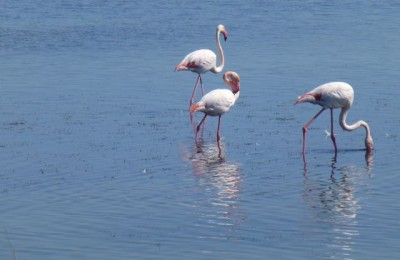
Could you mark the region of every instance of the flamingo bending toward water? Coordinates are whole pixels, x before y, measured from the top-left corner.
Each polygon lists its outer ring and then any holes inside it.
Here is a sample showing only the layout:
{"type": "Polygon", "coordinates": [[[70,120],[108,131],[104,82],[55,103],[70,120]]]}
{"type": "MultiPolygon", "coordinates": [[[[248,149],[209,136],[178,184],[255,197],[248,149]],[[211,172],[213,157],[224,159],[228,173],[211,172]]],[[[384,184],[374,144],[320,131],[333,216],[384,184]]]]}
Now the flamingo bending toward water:
{"type": "Polygon", "coordinates": [[[329,108],[331,113],[331,137],[335,150],[335,158],[337,153],[337,147],[335,137],[333,130],[333,109],[337,108],[341,108],[341,111],[339,119],[340,126],[347,131],[352,131],[361,126],[365,128],[366,132],[365,142],[365,146],[368,153],[372,152],[373,146],[373,140],[371,136],[370,129],[367,123],[363,121],[359,121],[349,126],[346,122],[347,115],[353,102],[354,96],[353,88],[348,84],[344,82],[331,82],[319,86],[311,91],[298,98],[295,104],[306,102],[322,106],[322,109],[308,122],[303,126],[303,160],[305,157],[306,133],[308,128],[315,119],[325,110],[329,108]]]}
{"type": "Polygon", "coordinates": [[[230,86],[233,90],[223,89],[216,89],[210,92],[203,96],[199,102],[195,104],[190,107],[190,111],[191,113],[200,111],[206,113],[202,119],[196,129],[196,140],[197,138],[197,134],[199,130],[201,125],[204,121],[208,115],[211,116],[218,116],[217,142],[221,141],[220,140],[220,126],[221,116],[226,112],[232,107],[239,96],[240,92],[240,78],[238,74],[229,70],[228,72],[224,73],[223,78],[226,84],[230,86]]]}
{"type": "Polygon", "coordinates": [[[192,94],[190,102],[190,106],[193,104],[194,98],[199,81],[201,85],[202,91],[202,95],[204,95],[204,89],[202,81],[201,75],[209,71],[214,73],[218,73],[222,71],[224,67],[224,56],[219,37],[220,32],[224,35],[224,40],[226,41],[228,33],[224,25],[221,24],[217,26],[216,34],[216,38],[217,46],[219,52],[220,58],[220,64],[218,67],[216,64],[216,54],[212,51],[208,49],[201,49],[190,53],[176,66],[175,71],[188,70],[198,74],[195,86],[192,94]]]}

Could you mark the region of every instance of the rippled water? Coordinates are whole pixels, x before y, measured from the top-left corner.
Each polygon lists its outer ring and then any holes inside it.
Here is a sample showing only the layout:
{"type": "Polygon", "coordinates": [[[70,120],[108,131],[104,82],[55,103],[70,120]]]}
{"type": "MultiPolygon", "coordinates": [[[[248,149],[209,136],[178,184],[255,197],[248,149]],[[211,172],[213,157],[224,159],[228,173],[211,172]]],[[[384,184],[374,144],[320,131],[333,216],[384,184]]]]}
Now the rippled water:
{"type": "MultiPolygon", "coordinates": [[[[188,4],[178,1],[154,4],[134,1],[82,1],[78,3],[66,1],[2,1],[0,17],[0,163],[0,249],[0,259],[276,259],[390,259],[399,256],[399,184],[399,132],[398,71],[400,56],[399,5],[393,1],[339,1],[229,2],[200,1],[188,4]],[[200,140],[197,144],[186,108],[197,76],[191,72],[172,72],[178,62],[189,52],[201,48],[209,48],[215,51],[215,26],[224,23],[230,32],[228,40],[222,43],[226,59],[225,70],[234,70],[241,76],[241,95],[234,107],[222,119],[220,152],[216,142],[217,118],[208,118],[200,140]],[[355,100],[347,121],[366,120],[370,125],[375,144],[374,156],[366,158],[363,149],[364,131],[344,132],[335,124],[339,151],[337,161],[333,161],[333,146],[325,131],[329,127],[329,112],[323,113],[308,131],[306,172],[301,155],[301,128],[320,108],[309,104],[292,105],[298,96],[322,83],[339,80],[349,82],[355,88],[355,100]]],[[[203,76],[206,91],[225,87],[220,75],[210,73],[203,76]]],[[[202,117],[199,113],[194,119],[198,123],[202,117]]]]}

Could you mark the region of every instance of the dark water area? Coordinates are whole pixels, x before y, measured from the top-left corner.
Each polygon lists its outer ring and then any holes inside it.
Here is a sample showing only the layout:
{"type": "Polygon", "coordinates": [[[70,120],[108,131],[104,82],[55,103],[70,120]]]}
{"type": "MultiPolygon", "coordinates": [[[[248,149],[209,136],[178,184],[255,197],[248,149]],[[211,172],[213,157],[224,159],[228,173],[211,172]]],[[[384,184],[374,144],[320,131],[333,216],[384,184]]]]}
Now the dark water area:
{"type": "MultiPolygon", "coordinates": [[[[398,203],[400,139],[399,134],[399,87],[400,5],[393,1],[326,1],[246,2],[232,1],[228,3],[211,1],[154,3],[131,1],[38,1],[2,1],[0,16],[0,184],[0,259],[325,259],[395,259],[399,256],[400,207],[398,203]],[[176,65],[191,51],[207,47],[216,53],[215,27],[222,22],[229,31],[228,41],[222,43],[226,60],[224,71],[233,70],[241,77],[241,94],[234,107],[221,118],[221,157],[216,140],[217,118],[208,118],[199,142],[195,143],[194,130],[189,118],[188,104],[197,75],[190,72],[173,72],[176,65]],[[365,157],[363,128],[350,132],[343,131],[338,124],[339,111],[334,112],[338,156],[335,162],[333,145],[327,134],[330,130],[329,112],[323,112],[307,132],[307,167],[305,171],[301,151],[303,126],[321,108],[310,104],[293,105],[296,98],[317,86],[328,81],[346,81],[354,87],[355,99],[348,117],[349,124],[364,119],[370,126],[375,146],[372,157],[365,157]]],[[[206,92],[219,88],[227,88],[220,74],[206,73],[203,77],[206,92]]],[[[197,124],[202,116],[199,112],[194,119],[197,124]]]]}

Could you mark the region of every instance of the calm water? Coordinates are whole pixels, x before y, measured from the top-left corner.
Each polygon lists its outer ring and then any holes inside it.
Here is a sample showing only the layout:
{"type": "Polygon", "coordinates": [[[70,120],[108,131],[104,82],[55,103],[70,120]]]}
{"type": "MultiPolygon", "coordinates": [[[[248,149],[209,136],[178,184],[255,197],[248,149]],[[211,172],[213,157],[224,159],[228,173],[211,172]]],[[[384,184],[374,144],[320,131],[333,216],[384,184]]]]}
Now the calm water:
{"type": "MultiPolygon", "coordinates": [[[[133,1],[22,1],[1,1],[0,24],[0,194],[0,259],[348,259],[395,259],[400,255],[399,156],[399,87],[400,5],[393,1],[275,1],[267,3],[260,1],[232,1],[228,4],[211,1],[192,2],[189,6],[180,1],[157,4],[133,1]],[[218,156],[216,141],[217,118],[207,119],[202,141],[197,148],[187,109],[196,74],[188,72],[173,73],[174,66],[189,52],[203,47],[215,50],[215,26],[224,23],[229,31],[228,42],[222,42],[226,59],[225,70],[234,70],[241,75],[241,95],[236,105],[222,119],[222,160],[218,156]],[[323,113],[308,131],[307,168],[305,173],[301,153],[301,128],[320,108],[309,104],[293,105],[295,99],[306,91],[328,81],[346,81],[353,85],[356,96],[348,121],[363,119],[370,124],[376,148],[368,164],[363,149],[364,131],[344,132],[335,124],[339,151],[337,161],[332,163],[333,147],[325,132],[329,127],[329,113],[323,113]]],[[[225,87],[220,75],[209,74],[203,77],[206,90],[225,87]]]]}

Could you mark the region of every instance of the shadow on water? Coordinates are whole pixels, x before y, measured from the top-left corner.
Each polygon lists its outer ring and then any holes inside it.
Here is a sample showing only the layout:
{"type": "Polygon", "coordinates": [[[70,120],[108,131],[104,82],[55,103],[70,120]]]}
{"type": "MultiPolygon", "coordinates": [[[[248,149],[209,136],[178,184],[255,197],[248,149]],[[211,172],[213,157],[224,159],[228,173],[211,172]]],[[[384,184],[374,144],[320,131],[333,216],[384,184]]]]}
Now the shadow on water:
{"type": "Polygon", "coordinates": [[[360,228],[358,225],[357,215],[362,206],[356,192],[361,186],[365,184],[366,179],[370,179],[370,167],[361,168],[351,165],[337,167],[336,162],[332,162],[329,178],[323,173],[318,176],[305,177],[303,198],[310,209],[315,221],[321,223],[326,223],[325,228],[322,232],[327,236],[325,245],[327,249],[325,251],[324,256],[351,259],[354,251],[356,237],[360,235],[360,228]]]}
{"type": "MultiPolygon", "coordinates": [[[[240,207],[240,192],[242,185],[243,177],[240,168],[237,164],[230,162],[223,156],[225,146],[223,142],[218,143],[214,142],[210,143],[196,142],[194,149],[189,152],[185,152],[184,157],[185,161],[190,161],[193,174],[200,189],[203,195],[207,197],[205,204],[205,211],[213,211],[210,213],[199,213],[206,219],[208,224],[228,227],[231,230],[245,219],[240,207]]],[[[230,236],[227,234],[220,234],[220,236],[230,236]]]]}

